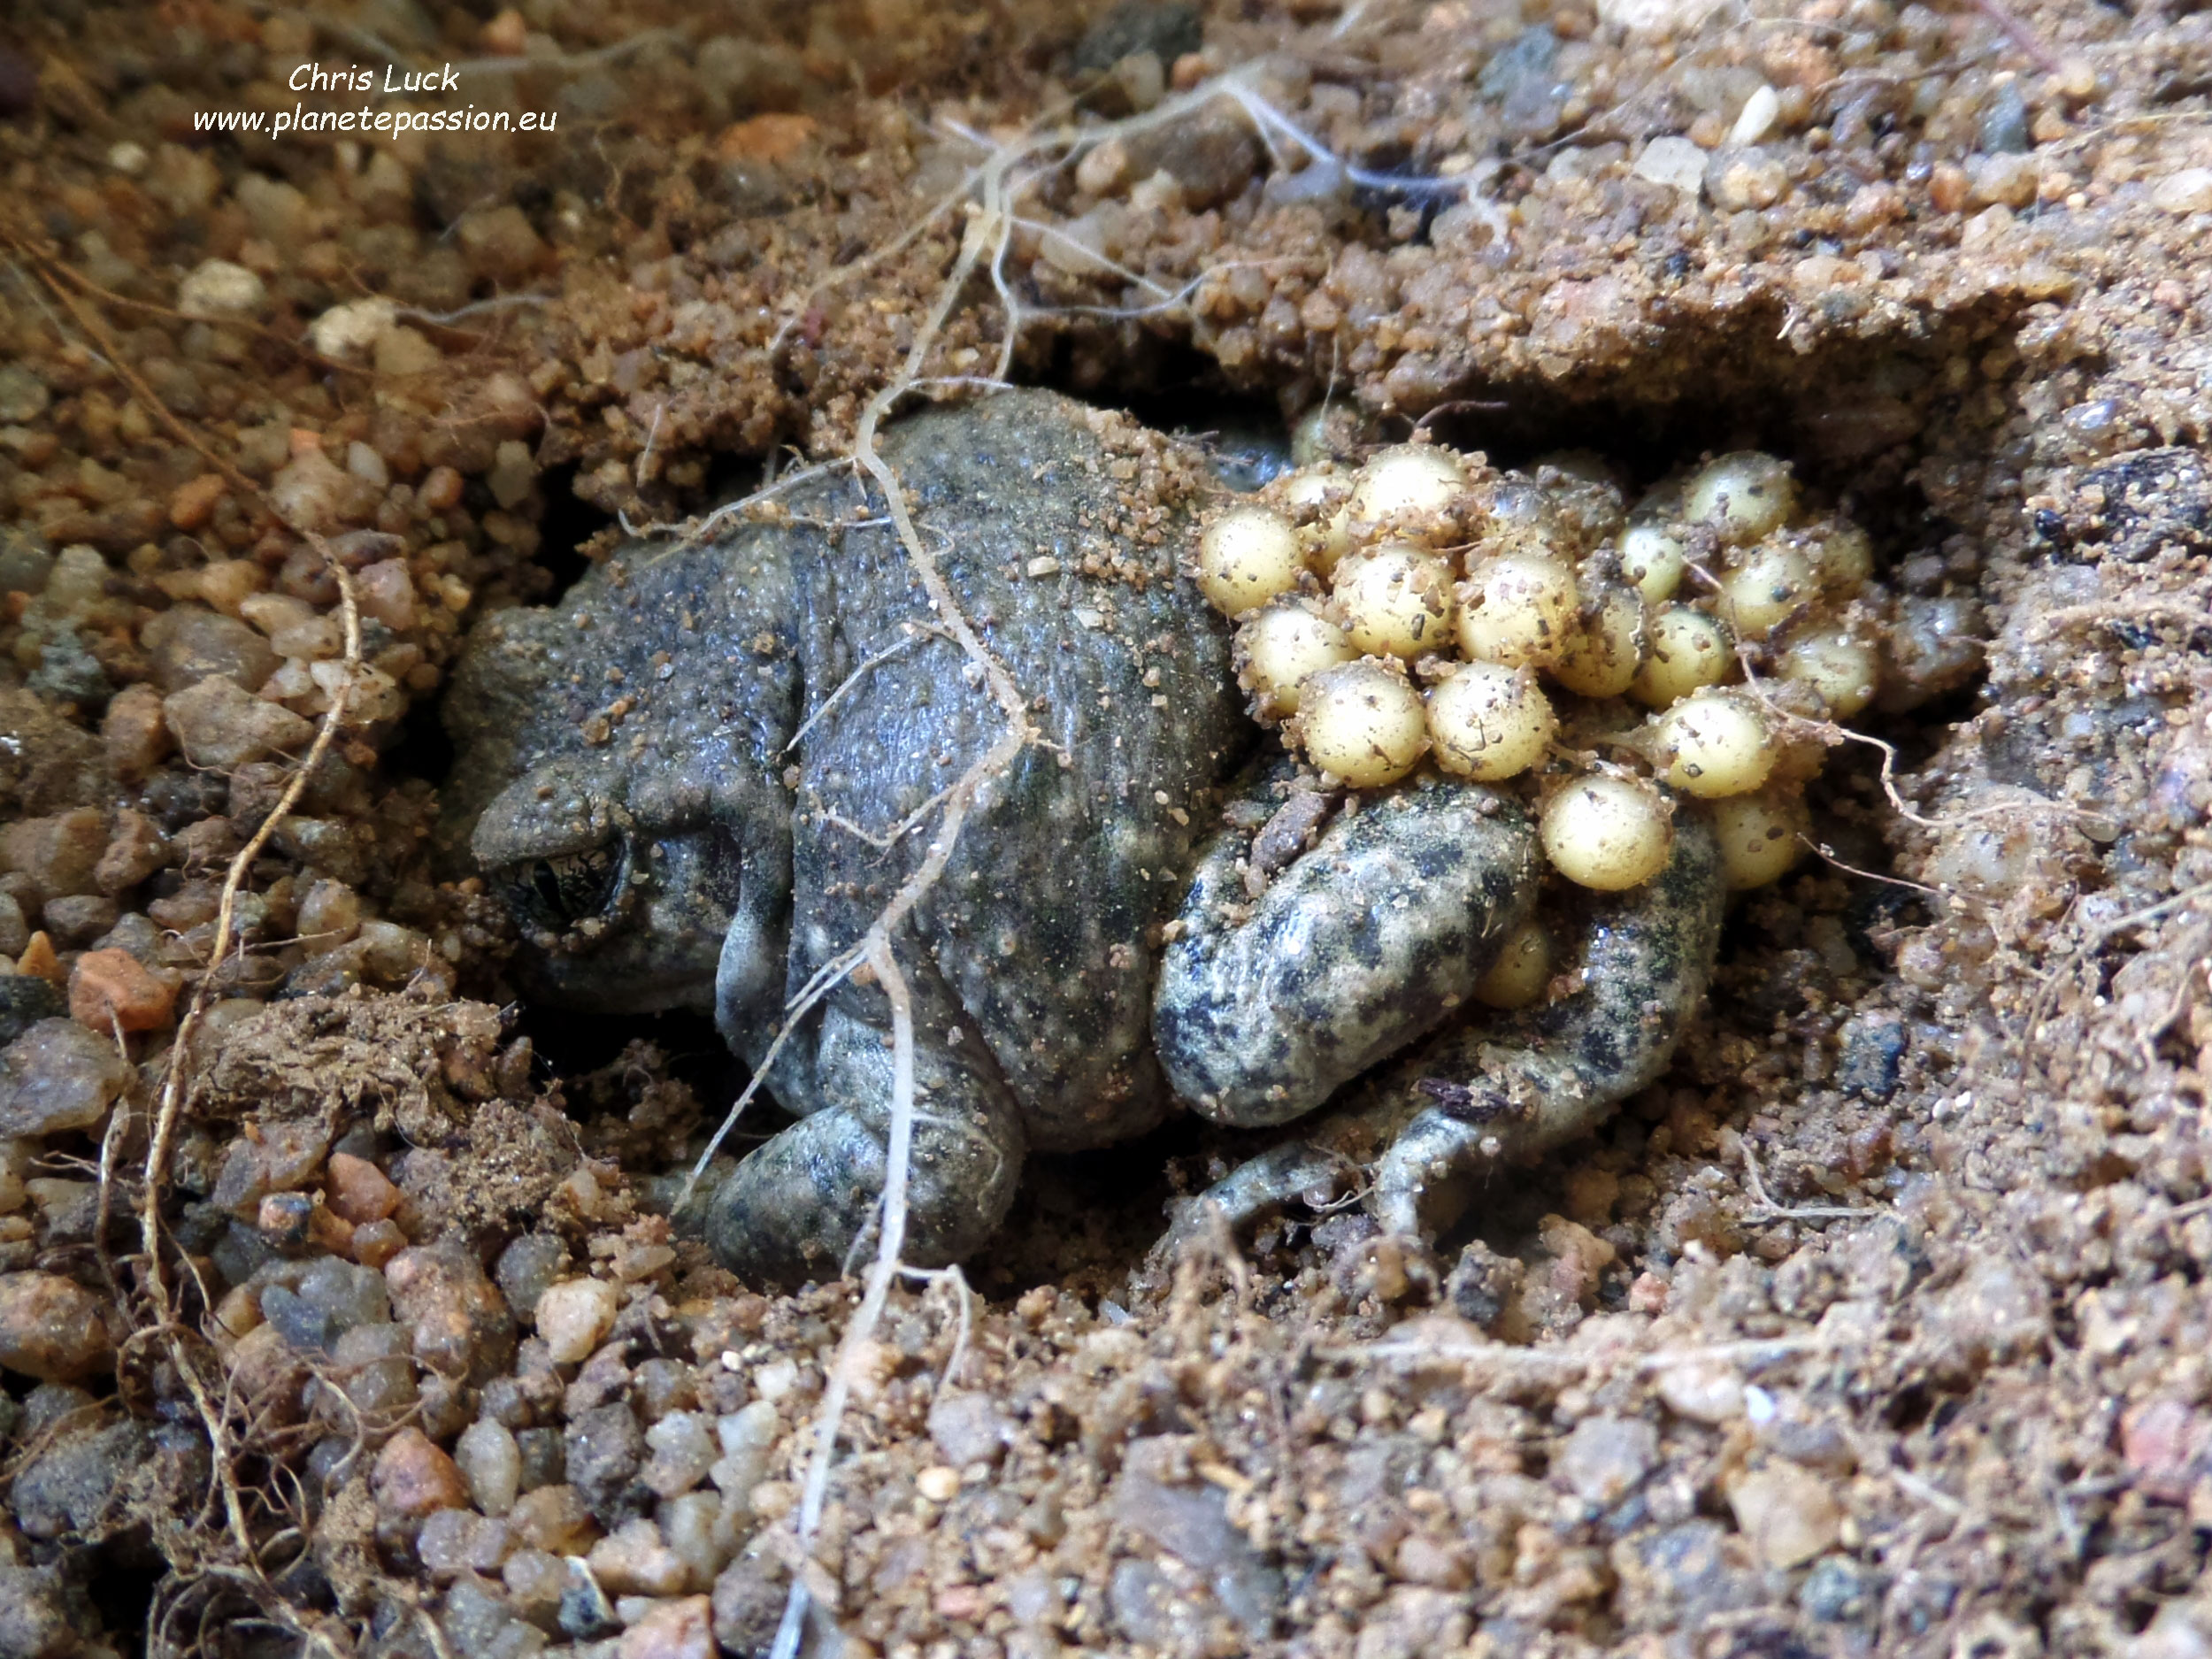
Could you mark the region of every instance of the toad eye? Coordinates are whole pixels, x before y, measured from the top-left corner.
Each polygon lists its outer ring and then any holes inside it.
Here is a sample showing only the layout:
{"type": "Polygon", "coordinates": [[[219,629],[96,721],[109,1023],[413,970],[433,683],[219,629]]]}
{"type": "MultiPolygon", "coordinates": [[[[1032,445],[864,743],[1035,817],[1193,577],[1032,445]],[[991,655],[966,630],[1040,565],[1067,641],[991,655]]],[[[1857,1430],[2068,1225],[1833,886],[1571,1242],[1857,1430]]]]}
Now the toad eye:
{"type": "Polygon", "coordinates": [[[620,843],[523,862],[501,872],[501,884],[510,906],[521,917],[546,931],[557,933],[571,932],[580,924],[607,914],[618,895],[627,859],[620,843]]]}

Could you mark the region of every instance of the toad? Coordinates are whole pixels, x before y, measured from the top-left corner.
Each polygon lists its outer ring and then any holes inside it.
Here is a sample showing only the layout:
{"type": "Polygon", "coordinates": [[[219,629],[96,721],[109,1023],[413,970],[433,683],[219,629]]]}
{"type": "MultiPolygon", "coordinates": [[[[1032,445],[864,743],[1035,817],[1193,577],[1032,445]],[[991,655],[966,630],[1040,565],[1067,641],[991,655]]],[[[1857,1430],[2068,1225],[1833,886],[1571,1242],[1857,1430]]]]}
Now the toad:
{"type": "MultiPolygon", "coordinates": [[[[1724,901],[1711,833],[1685,822],[1662,873],[1630,893],[1571,895],[1570,968],[1537,1008],[1494,1015],[1470,995],[1546,886],[1536,834],[1522,806],[1497,789],[1431,776],[1346,803],[1316,800],[1283,761],[1261,765],[1233,686],[1227,628],[1177,567],[1209,486],[1194,456],[1126,419],[1045,391],[1017,390],[912,415],[879,442],[941,572],[980,639],[1025,695],[1033,736],[979,792],[941,874],[892,937],[912,996],[918,1049],[908,1258],[958,1261],[987,1243],[1008,1211],[1028,1151],[1094,1148],[1143,1133],[1180,1103],[1233,1125],[1320,1125],[1233,1172],[1211,1195],[1231,1219],[1358,1185],[1384,1226],[1417,1236],[1448,1224],[1493,1167],[1568,1140],[1658,1073],[1707,982],[1724,901]]],[[[458,759],[444,798],[448,836],[468,849],[518,925],[518,978],[527,995],[608,1012],[703,1010],[795,1120],[751,1152],[707,1195],[704,1226],[717,1256],[739,1273],[780,1281],[837,1272],[873,1226],[882,1189],[893,1063],[889,999],[865,974],[844,978],[769,1056],[794,995],[854,946],[930,850],[945,792],[1004,729],[1004,709],[936,617],[881,503],[849,468],[807,475],[757,509],[675,541],[628,544],[549,607],[498,611],[477,626],[444,707],[458,759]]]]}

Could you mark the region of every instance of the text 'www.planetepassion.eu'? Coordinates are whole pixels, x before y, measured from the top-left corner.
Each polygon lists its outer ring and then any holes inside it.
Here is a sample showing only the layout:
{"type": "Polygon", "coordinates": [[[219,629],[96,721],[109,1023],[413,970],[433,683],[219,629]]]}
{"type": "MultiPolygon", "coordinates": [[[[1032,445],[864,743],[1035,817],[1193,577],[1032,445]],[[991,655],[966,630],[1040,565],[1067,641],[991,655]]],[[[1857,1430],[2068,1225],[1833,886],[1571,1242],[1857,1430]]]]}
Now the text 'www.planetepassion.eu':
{"type": "Polygon", "coordinates": [[[392,64],[366,67],[352,65],[335,69],[305,62],[295,67],[286,83],[291,91],[313,95],[363,94],[370,99],[405,98],[407,104],[383,104],[372,101],[355,105],[298,100],[290,110],[220,110],[195,111],[194,130],[205,133],[262,134],[273,140],[291,136],[398,136],[403,134],[547,132],[557,130],[557,111],[515,111],[470,103],[461,106],[424,107],[420,101],[457,93],[461,74],[449,62],[435,69],[412,69],[392,64]]]}

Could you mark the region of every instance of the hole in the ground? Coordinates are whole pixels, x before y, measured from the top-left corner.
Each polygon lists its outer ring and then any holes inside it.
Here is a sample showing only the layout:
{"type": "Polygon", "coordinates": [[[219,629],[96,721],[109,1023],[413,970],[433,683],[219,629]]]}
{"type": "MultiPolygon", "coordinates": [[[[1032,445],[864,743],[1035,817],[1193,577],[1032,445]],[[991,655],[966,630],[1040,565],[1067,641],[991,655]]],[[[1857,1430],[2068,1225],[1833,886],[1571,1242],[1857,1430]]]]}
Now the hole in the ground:
{"type": "Polygon", "coordinates": [[[129,1643],[143,1640],[156,1593],[168,1570],[166,1563],[146,1544],[126,1538],[105,1545],[95,1554],[84,1593],[98,1612],[109,1635],[129,1643]]]}
{"type": "Polygon", "coordinates": [[[573,488],[578,470],[574,464],[549,470],[541,479],[540,488],[545,504],[539,527],[541,541],[536,563],[550,580],[549,593],[556,595],[565,591],[590,568],[590,562],[582,550],[583,544],[611,523],[609,517],[578,496],[573,488]]]}
{"type": "MultiPolygon", "coordinates": [[[[1931,429],[1896,427],[1874,454],[1821,448],[1818,410],[1784,390],[1751,396],[1574,399],[1552,388],[1505,387],[1440,411],[1427,425],[1440,441],[1515,468],[1556,449],[1594,450],[1624,476],[1631,495],[1714,451],[1755,446],[1794,460],[1810,497],[1824,505],[1839,503],[1875,536],[1878,572],[1894,580],[1906,559],[1941,550],[1950,528],[1933,517],[1911,468],[1937,442],[1931,429]]],[[[1074,1157],[1033,1157],[1005,1248],[977,1270],[995,1290],[1062,1281],[1076,1263],[1126,1269],[1158,1235],[1172,1164],[1236,1159],[1259,1148],[1184,1118],[1135,1141],[1074,1157]]],[[[1096,403],[1114,403],[1149,426],[1202,438],[1260,481],[1288,452],[1289,426],[1274,400],[1231,388],[1217,366],[1187,349],[1141,342],[1102,365],[1063,341],[1040,377],[1096,403]]],[[[609,1064],[633,1038],[649,1038],[672,1056],[672,1071],[695,1089],[711,1120],[735,1094],[745,1077],[706,1019],[681,1015],[626,1018],[532,1008],[521,1022],[551,1072],[572,1078],[609,1064]]],[[[1575,1158],[1562,1156],[1525,1178],[1494,1181],[1469,1225],[1444,1242],[1531,1240],[1578,1171],[1575,1158]]],[[[1872,751],[1853,746],[1833,757],[1823,791],[1855,790],[1863,810],[1846,829],[1821,821],[1816,828],[1846,862],[1879,877],[1890,867],[1872,751]]],[[[572,473],[549,477],[543,564],[559,591],[588,568],[576,545],[604,523],[571,492],[572,473]]],[[[1924,762],[1948,725],[1974,712],[1977,690],[1970,685],[1904,716],[1867,716],[1853,723],[1898,745],[1901,770],[1924,762]]],[[[1916,912],[1911,894],[1877,881],[1862,881],[1844,929],[1878,972],[1883,971],[1872,939],[1916,912]]],[[[713,467],[702,502],[733,500],[759,486],[764,469],[759,457],[726,457],[713,467]]],[[[1785,948],[1774,931],[1740,916],[1729,931],[1728,951],[1758,955],[1785,948]]],[[[442,733],[410,733],[400,757],[428,771],[439,763],[442,733]]],[[[753,1128],[777,1126],[765,1114],[753,1128]]]]}
{"type": "Polygon", "coordinates": [[[690,1087],[713,1118],[741,1092],[749,1074],[724,1044],[710,1016],[685,1009],[649,1015],[613,1015],[526,1002],[518,1017],[515,1034],[529,1038],[536,1058],[551,1076],[572,1079],[615,1063],[630,1043],[641,1039],[655,1043],[668,1057],[668,1074],[690,1087]]]}

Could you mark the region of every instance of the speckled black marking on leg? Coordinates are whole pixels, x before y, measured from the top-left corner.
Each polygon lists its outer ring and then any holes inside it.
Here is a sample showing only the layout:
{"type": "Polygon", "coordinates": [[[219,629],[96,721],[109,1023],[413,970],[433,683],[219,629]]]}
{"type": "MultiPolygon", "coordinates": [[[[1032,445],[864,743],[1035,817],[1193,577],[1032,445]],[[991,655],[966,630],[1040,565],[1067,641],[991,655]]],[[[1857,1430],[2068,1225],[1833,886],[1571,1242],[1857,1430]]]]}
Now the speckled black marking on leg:
{"type": "Polygon", "coordinates": [[[1362,1116],[1399,1115],[1409,1119],[1377,1167],[1370,1207],[1388,1229],[1409,1235],[1447,1224],[1467,1202],[1472,1175],[1499,1164],[1533,1157],[1596,1126],[1622,1101],[1660,1076],[1709,980],[1726,900],[1715,838],[1701,820],[1683,816],[1668,866],[1645,887],[1594,904],[1582,958],[1584,987],[1573,995],[1521,1014],[1485,1019],[1444,1034],[1403,1064],[1362,1116]],[[1466,1097],[1439,1098],[1439,1084],[1466,1097]]]}
{"type": "Polygon", "coordinates": [[[1509,799],[1485,787],[1433,781],[1368,797],[1248,904],[1238,864],[1251,838],[1233,829],[1204,854],[1180,917],[1185,931],[1165,953],[1154,1005],[1155,1045],[1171,1085],[1204,1116],[1245,1127],[1286,1122],[1313,1110],[1345,1083],[1448,1018],[1529,912],[1539,883],[1536,839],[1526,818],[1509,799]]]}

